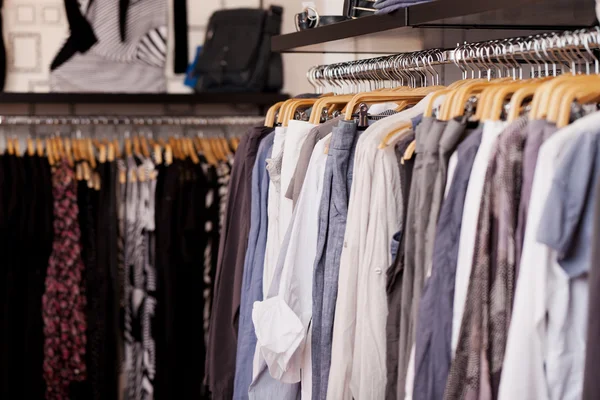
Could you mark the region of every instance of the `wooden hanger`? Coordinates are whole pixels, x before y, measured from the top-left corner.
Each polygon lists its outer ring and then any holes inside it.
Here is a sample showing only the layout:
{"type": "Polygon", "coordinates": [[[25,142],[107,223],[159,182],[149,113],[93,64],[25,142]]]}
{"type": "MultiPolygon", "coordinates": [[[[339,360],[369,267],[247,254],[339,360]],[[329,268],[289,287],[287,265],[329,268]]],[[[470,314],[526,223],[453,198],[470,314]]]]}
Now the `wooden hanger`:
{"type": "Polygon", "coordinates": [[[203,154],[206,159],[208,163],[214,166],[218,165],[218,160],[206,138],[197,137],[198,143],[199,144],[203,154]]]}
{"type": "Polygon", "coordinates": [[[529,81],[516,81],[511,83],[507,83],[503,85],[499,85],[492,95],[490,101],[487,107],[486,113],[484,118],[485,120],[498,121],[500,120],[504,109],[506,98],[510,96],[511,97],[521,89],[531,84],[529,81]]]}
{"type": "Polygon", "coordinates": [[[71,141],[69,138],[65,138],[64,141],[64,151],[65,157],[70,167],[74,167],[75,163],[74,162],[72,150],[71,141]]]}
{"type": "Polygon", "coordinates": [[[141,149],[139,136],[138,135],[134,135],[136,136],[133,136],[133,147],[134,155],[138,157],[140,157],[142,154],[141,149]]]}
{"type": "Polygon", "coordinates": [[[87,150],[87,159],[92,169],[96,169],[97,164],[96,163],[96,158],[95,156],[93,143],[91,139],[87,137],[86,141],[87,145],[86,144],[87,150]]]}
{"type": "Polygon", "coordinates": [[[360,103],[370,103],[375,102],[377,103],[390,101],[413,100],[418,101],[425,97],[424,95],[414,94],[399,92],[394,93],[392,92],[367,92],[365,93],[360,93],[354,96],[347,104],[346,109],[345,120],[352,120],[355,108],[360,103]]]}
{"type": "Polygon", "coordinates": [[[81,164],[76,164],[76,180],[78,181],[82,181],[83,179],[83,168],[81,164]]]}
{"type": "Polygon", "coordinates": [[[17,136],[15,136],[14,135],[13,140],[15,151],[15,155],[18,157],[22,157],[23,153],[22,155],[20,147],[20,142],[17,136]]]}
{"type": "Polygon", "coordinates": [[[225,155],[225,159],[228,159],[232,154],[230,143],[225,137],[220,137],[219,140],[220,143],[225,155]]]}
{"type": "Polygon", "coordinates": [[[209,142],[213,152],[219,161],[223,161],[227,159],[227,157],[223,152],[219,143],[219,139],[212,137],[214,138],[208,138],[208,142],[209,142]]]}
{"type": "Polygon", "coordinates": [[[402,160],[403,164],[405,160],[410,160],[414,154],[416,149],[416,140],[413,140],[408,146],[403,156],[402,160]]]}
{"type": "Polygon", "coordinates": [[[509,113],[507,119],[508,122],[512,122],[519,118],[521,114],[522,109],[526,100],[531,97],[535,94],[538,87],[543,83],[531,83],[517,90],[512,96],[510,100],[509,107],[509,113]]]}
{"type": "Polygon", "coordinates": [[[142,135],[140,138],[141,151],[143,155],[145,158],[149,158],[150,156],[150,152],[147,139],[146,137],[142,135]]]}
{"type": "Polygon", "coordinates": [[[267,127],[274,127],[275,123],[275,118],[277,111],[281,109],[281,108],[284,103],[284,101],[283,101],[276,103],[272,106],[271,106],[267,112],[264,125],[267,127]]]}
{"type": "MultiPolygon", "coordinates": [[[[100,176],[98,172],[94,172],[93,177],[93,186],[94,190],[99,191],[101,188],[101,180],[100,176]]],[[[103,144],[102,147],[103,145],[106,149],[106,145],[103,144]]]]}
{"type": "Polygon", "coordinates": [[[194,147],[191,139],[189,138],[185,138],[186,144],[188,148],[188,152],[190,156],[190,157],[194,164],[198,164],[201,162],[200,161],[194,147]]]}
{"type": "Polygon", "coordinates": [[[442,111],[447,108],[452,104],[450,100],[452,95],[456,92],[456,90],[466,83],[473,82],[473,79],[466,79],[454,82],[446,88],[443,88],[433,93],[429,100],[424,113],[424,117],[433,117],[433,108],[435,104],[437,99],[442,96],[447,96],[442,103],[438,115],[438,119],[442,119],[441,118],[443,114],[442,111]]]}
{"type": "Polygon", "coordinates": [[[460,117],[464,115],[465,110],[465,106],[470,98],[475,95],[481,93],[487,86],[494,84],[489,81],[475,81],[466,84],[460,87],[457,91],[455,96],[452,100],[453,104],[453,108],[449,119],[460,117]]]}
{"type": "Polygon", "coordinates": [[[125,155],[128,157],[132,157],[133,155],[133,148],[131,138],[127,137],[126,137],[124,141],[125,143],[125,155]]]}
{"type": "Polygon", "coordinates": [[[288,109],[286,110],[287,114],[284,119],[282,126],[288,126],[290,120],[294,119],[295,114],[297,110],[301,107],[308,107],[314,105],[318,99],[303,99],[297,100],[289,105],[288,109]]]}
{"type": "Polygon", "coordinates": [[[177,143],[177,142],[175,138],[176,137],[170,136],[167,141],[170,146],[170,147],[172,150],[172,154],[174,159],[181,159],[181,157],[177,143]]]}
{"type": "Polygon", "coordinates": [[[556,125],[558,128],[562,128],[568,125],[570,121],[572,103],[576,101],[581,104],[585,104],[593,102],[598,102],[600,99],[600,77],[596,76],[596,79],[588,81],[581,81],[578,85],[574,85],[567,91],[559,105],[552,104],[552,116],[556,115],[556,125]],[[554,109],[559,109],[555,113],[554,109]]]}
{"type": "Polygon", "coordinates": [[[284,102],[280,108],[277,120],[278,125],[282,125],[286,115],[288,107],[295,101],[298,99],[289,99],[285,101],[284,102]]]}
{"type": "Polygon", "coordinates": [[[43,157],[44,155],[44,145],[41,139],[37,137],[36,142],[36,148],[38,157],[43,157]]]}
{"type": "Polygon", "coordinates": [[[233,149],[234,152],[236,152],[239,146],[240,140],[238,137],[235,137],[231,139],[231,145],[233,149]]]}
{"type": "Polygon", "coordinates": [[[168,142],[165,146],[165,164],[166,166],[170,166],[173,162],[173,150],[170,144],[168,142]]]}
{"type": "Polygon", "coordinates": [[[73,152],[74,162],[79,163],[82,159],[83,158],[81,154],[81,142],[78,138],[73,138],[71,141],[73,152]]]}
{"type": "MultiPolygon", "coordinates": [[[[50,165],[53,165],[54,160],[53,157],[50,144],[49,138],[46,138],[44,142],[45,142],[45,154],[47,158],[50,165]]],[[[39,155],[39,150],[40,148],[38,143],[38,153],[39,155]]]]}
{"type": "Polygon", "coordinates": [[[395,129],[387,134],[382,140],[378,147],[379,149],[383,149],[390,145],[392,141],[392,138],[398,134],[407,130],[408,129],[412,128],[412,122],[407,122],[405,123],[404,123],[396,129],[395,129]]]}
{"type": "Polygon", "coordinates": [[[98,158],[98,161],[102,164],[104,164],[107,160],[107,147],[105,144],[101,143],[100,146],[98,158]]]}
{"type": "Polygon", "coordinates": [[[26,141],[27,152],[28,156],[32,157],[33,156],[35,155],[35,145],[33,139],[30,137],[28,137],[26,141]]]}
{"type": "Polygon", "coordinates": [[[115,153],[116,158],[121,158],[121,153],[119,140],[116,138],[114,138],[113,141],[113,145],[115,153]]]}
{"type": "Polygon", "coordinates": [[[577,77],[572,75],[564,74],[565,75],[558,76],[539,86],[533,98],[531,106],[530,119],[532,120],[545,118],[550,107],[552,93],[556,90],[555,89],[566,81],[569,81],[577,77]]]}
{"type": "Polygon", "coordinates": [[[162,156],[162,150],[158,144],[159,143],[155,143],[152,147],[153,147],[153,151],[154,161],[156,165],[158,165],[162,164],[163,161],[162,156]]]}
{"type": "Polygon", "coordinates": [[[68,161],[66,152],[65,148],[64,139],[60,136],[56,138],[56,143],[59,155],[60,155],[61,160],[65,160],[68,161]]]}
{"type": "Polygon", "coordinates": [[[318,102],[316,102],[313,108],[309,122],[314,125],[318,125],[324,108],[332,106],[345,105],[352,99],[354,95],[341,95],[339,96],[332,96],[324,97],[320,98],[318,102]]]}
{"type": "Polygon", "coordinates": [[[6,138],[6,150],[9,155],[14,155],[15,151],[14,150],[14,146],[13,142],[12,137],[8,136],[6,138]]]}
{"type": "Polygon", "coordinates": [[[563,100],[567,95],[575,90],[576,92],[580,92],[579,88],[584,87],[587,85],[595,86],[599,79],[598,75],[578,75],[580,76],[575,76],[568,79],[561,80],[559,84],[555,86],[553,92],[548,97],[549,100],[547,105],[546,115],[546,119],[551,122],[556,122],[561,112],[561,105],[563,100]]]}
{"type": "Polygon", "coordinates": [[[109,141],[109,142],[107,145],[107,159],[109,162],[113,162],[115,160],[116,154],[115,146],[113,141],[109,141]]]}
{"type": "Polygon", "coordinates": [[[180,137],[178,137],[176,138],[176,142],[178,149],[178,150],[180,157],[181,160],[186,160],[184,159],[188,158],[187,150],[184,145],[184,138],[180,137]]]}

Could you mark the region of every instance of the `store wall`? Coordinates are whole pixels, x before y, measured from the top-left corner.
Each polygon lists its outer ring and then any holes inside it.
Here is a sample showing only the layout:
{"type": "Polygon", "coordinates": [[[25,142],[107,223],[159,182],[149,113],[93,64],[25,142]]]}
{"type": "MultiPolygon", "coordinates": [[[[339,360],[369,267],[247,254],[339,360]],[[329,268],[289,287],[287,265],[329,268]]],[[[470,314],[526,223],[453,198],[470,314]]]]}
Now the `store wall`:
{"type": "MultiPolygon", "coordinates": [[[[68,34],[68,25],[64,11],[63,0],[5,0],[4,5],[4,36],[7,49],[7,91],[30,92],[49,92],[49,66],[68,34]]],[[[375,56],[371,54],[352,54],[356,51],[382,51],[393,52],[408,51],[436,47],[448,48],[464,41],[481,40],[476,31],[437,31],[432,29],[418,30],[403,30],[402,35],[392,32],[385,33],[372,37],[345,41],[326,45],[328,50],[350,52],[342,54],[302,53],[284,53],[284,92],[293,95],[312,90],[305,76],[311,66],[375,56]]],[[[188,0],[189,51],[190,59],[195,55],[195,47],[203,43],[208,19],[214,11],[225,8],[259,7],[259,0],[188,0]]],[[[276,4],[284,7],[283,32],[287,33],[295,31],[293,20],[295,14],[303,8],[303,0],[264,0],[264,7],[276,4]]],[[[173,63],[171,57],[167,60],[166,71],[169,92],[182,93],[192,91],[183,85],[183,75],[173,75],[172,67],[173,63]]],[[[342,12],[343,0],[313,0],[321,15],[338,15],[342,12]]],[[[445,68],[449,75],[445,82],[450,82],[459,77],[459,70],[451,66],[445,68]]],[[[520,32],[499,31],[496,36],[503,37],[513,36],[520,32]]],[[[489,39],[490,30],[484,33],[489,39]]]]}
{"type": "MultiPolygon", "coordinates": [[[[68,25],[64,10],[63,0],[6,0],[3,11],[4,27],[4,37],[7,50],[7,79],[6,90],[16,92],[49,92],[49,66],[68,35],[68,25]]],[[[250,7],[255,8],[259,6],[259,0],[188,0],[189,51],[191,59],[195,53],[196,46],[203,43],[207,23],[211,14],[218,9],[227,8],[250,7]]],[[[324,61],[324,55],[305,54],[285,55],[285,92],[294,94],[311,89],[304,76],[310,66],[324,61]]],[[[294,32],[293,15],[302,8],[301,0],[266,0],[264,5],[277,4],[284,7],[284,32],[294,32]]],[[[183,93],[191,90],[182,84],[183,76],[172,74],[172,59],[168,59],[166,72],[169,92],[183,93]]],[[[337,11],[342,9],[341,0],[318,0],[323,3],[338,4],[337,11]]]]}

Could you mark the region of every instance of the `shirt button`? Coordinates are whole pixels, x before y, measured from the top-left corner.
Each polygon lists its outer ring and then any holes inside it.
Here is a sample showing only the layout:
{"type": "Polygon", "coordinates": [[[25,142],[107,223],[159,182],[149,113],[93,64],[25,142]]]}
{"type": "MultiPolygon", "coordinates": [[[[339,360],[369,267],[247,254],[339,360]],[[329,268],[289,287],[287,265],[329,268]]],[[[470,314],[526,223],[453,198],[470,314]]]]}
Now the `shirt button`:
{"type": "Polygon", "coordinates": [[[376,268],[375,271],[376,274],[380,275],[382,272],[383,271],[379,268],[376,268]]]}
{"type": "Polygon", "coordinates": [[[344,248],[345,248],[349,247],[347,245],[347,243],[348,242],[344,241],[344,248]]]}

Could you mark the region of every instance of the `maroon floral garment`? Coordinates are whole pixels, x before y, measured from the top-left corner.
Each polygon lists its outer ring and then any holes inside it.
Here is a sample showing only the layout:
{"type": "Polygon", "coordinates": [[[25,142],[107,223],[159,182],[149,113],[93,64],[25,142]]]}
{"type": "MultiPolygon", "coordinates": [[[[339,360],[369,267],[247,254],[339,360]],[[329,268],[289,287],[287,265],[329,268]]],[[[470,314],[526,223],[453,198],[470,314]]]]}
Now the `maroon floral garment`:
{"type": "Polygon", "coordinates": [[[52,179],[54,202],[54,241],[48,267],[42,306],[45,334],[43,373],[47,387],[46,400],[69,400],[69,387],[72,382],[85,380],[86,372],[85,357],[86,335],[85,307],[86,303],[82,278],[84,267],[81,256],[80,241],[80,229],[78,223],[78,208],[76,198],[76,184],[74,172],[64,161],[53,170],[52,179]]]}

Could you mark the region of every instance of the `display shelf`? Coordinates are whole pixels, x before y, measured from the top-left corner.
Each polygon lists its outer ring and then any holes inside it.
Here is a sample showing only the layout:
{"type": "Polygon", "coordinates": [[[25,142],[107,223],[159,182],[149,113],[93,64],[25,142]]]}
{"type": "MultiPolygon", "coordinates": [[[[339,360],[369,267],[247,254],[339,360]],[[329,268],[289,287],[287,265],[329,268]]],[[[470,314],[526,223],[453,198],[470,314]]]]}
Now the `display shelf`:
{"type": "Polygon", "coordinates": [[[389,38],[402,39],[406,36],[415,36],[415,30],[436,28],[443,29],[476,30],[504,30],[537,32],[578,29],[591,26],[595,20],[594,2],[587,0],[482,0],[475,1],[467,0],[438,0],[429,3],[417,4],[388,15],[373,15],[322,27],[273,37],[272,42],[272,50],[278,52],[361,53],[391,53],[398,52],[390,42],[389,38]],[[369,47],[346,45],[347,39],[358,39],[369,42],[369,47]],[[371,45],[378,41],[385,43],[383,48],[371,45]]]}
{"type": "Polygon", "coordinates": [[[50,104],[54,103],[71,104],[250,104],[260,106],[266,106],[289,98],[287,94],[271,93],[209,93],[187,94],[142,94],[96,93],[27,93],[5,92],[0,94],[0,104],[50,104]]]}

